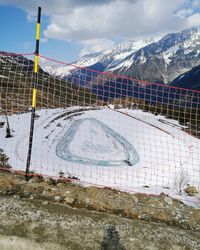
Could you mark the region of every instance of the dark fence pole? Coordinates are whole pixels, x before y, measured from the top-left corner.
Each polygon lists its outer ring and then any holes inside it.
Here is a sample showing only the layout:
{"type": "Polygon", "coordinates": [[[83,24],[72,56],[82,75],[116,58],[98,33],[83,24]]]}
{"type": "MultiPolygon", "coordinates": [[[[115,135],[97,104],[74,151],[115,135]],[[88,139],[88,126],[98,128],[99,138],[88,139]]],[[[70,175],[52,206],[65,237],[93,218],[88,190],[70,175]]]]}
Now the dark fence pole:
{"type": "Polygon", "coordinates": [[[6,128],[6,138],[11,138],[12,137],[11,132],[10,126],[9,123],[7,111],[5,109],[6,123],[7,127],[6,128]]]}
{"type": "Polygon", "coordinates": [[[28,182],[29,178],[29,173],[31,160],[32,148],[33,141],[34,125],[35,118],[36,100],[37,89],[38,79],[38,74],[39,50],[40,32],[41,8],[41,7],[39,7],[38,10],[38,14],[36,30],[36,47],[35,51],[34,70],[34,78],[32,94],[32,104],[31,121],[30,128],[29,143],[27,159],[26,166],[26,173],[25,177],[28,182]]]}

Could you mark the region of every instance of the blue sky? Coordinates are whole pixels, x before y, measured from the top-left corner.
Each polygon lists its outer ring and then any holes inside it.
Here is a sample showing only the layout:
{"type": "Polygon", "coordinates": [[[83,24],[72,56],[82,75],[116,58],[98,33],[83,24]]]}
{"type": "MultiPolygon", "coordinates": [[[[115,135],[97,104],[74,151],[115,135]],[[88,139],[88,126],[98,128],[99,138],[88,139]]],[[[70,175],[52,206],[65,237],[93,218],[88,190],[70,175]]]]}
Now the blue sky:
{"type": "Polygon", "coordinates": [[[33,52],[35,45],[35,27],[37,7],[42,6],[41,38],[40,49],[41,54],[63,61],[70,62],[87,53],[96,52],[113,47],[118,41],[144,39],[155,36],[162,35],[170,32],[174,32],[200,25],[200,0],[55,0],[0,0],[0,19],[2,35],[0,41],[0,50],[20,53],[33,52]]]}
{"type": "MultiPolygon", "coordinates": [[[[5,51],[19,53],[27,53],[35,51],[35,20],[27,20],[27,15],[25,11],[14,6],[8,6],[0,6],[0,20],[2,33],[0,41],[0,50],[5,51]]],[[[81,48],[78,44],[74,44],[73,42],[69,42],[57,39],[49,39],[46,41],[44,43],[42,38],[40,45],[40,53],[48,56],[53,58],[57,58],[60,60],[68,61],[72,61],[77,57],[79,53],[81,48]]],[[[48,23],[48,18],[43,15],[41,22],[41,32],[43,35],[44,30],[48,23]]],[[[45,36],[41,35],[41,38],[45,36]]]]}

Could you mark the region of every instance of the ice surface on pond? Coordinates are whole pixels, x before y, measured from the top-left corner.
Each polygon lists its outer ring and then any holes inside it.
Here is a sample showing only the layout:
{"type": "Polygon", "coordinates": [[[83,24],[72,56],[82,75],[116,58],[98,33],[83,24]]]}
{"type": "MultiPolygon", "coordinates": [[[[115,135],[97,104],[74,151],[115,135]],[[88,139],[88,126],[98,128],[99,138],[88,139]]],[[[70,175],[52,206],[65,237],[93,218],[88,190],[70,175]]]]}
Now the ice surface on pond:
{"type": "Polygon", "coordinates": [[[133,165],[137,163],[139,159],[138,154],[132,144],[129,143],[126,139],[106,125],[98,120],[93,118],[82,118],[84,119],[79,119],[73,122],[65,134],[57,145],[56,150],[57,155],[62,159],[74,162],[83,163],[93,165],[111,166],[124,165],[133,165]]]}

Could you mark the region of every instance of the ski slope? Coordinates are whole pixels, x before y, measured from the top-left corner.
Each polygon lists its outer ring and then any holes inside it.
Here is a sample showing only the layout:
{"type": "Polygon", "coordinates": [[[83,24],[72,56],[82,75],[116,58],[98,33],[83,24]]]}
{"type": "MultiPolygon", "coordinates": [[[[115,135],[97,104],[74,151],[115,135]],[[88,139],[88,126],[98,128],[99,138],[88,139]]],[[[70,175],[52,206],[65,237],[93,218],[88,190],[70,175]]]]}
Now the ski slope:
{"type": "MultiPolygon", "coordinates": [[[[114,110],[110,108],[106,108],[95,110],[88,108],[84,111],[82,107],[74,107],[66,109],[53,109],[37,111],[37,118],[35,122],[34,142],[32,151],[31,170],[44,175],[57,176],[61,170],[66,176],[73,176],[79,178],[84,185],[92,185],[107,186],[131,192],[141,192],[157,194],[163,192],[178,198],[192,201],[198,198],[190,198],[183,194],[179,196],[175,181],[176,182],[180,175],[184,175],[185,181],[189,184],[200,188],[200,140],[186,133],[182,130],[183,126],[179,125],[177,121],[168,119],[163,116],[158,116],[139,110],[122,109],[118,110],[114,110]]],[[[10,127],[13,131],[13,137],[5,139],[5,127],[0,129],[0,146],[9,158],[9,162],[13,169],[21,170],[25,170],[28,144],[30,121],[30,112],[25,114],[13,115],[9,116],[10,127]]],[[[5,121],[5,117],[1,116],[0,121],[5,121]]]]}

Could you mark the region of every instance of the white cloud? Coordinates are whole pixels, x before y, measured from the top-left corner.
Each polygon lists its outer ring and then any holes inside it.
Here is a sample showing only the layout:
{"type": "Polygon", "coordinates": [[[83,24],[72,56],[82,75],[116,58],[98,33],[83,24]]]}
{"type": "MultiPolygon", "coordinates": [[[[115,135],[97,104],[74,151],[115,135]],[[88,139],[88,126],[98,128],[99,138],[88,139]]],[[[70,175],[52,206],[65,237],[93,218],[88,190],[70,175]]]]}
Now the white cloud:
{"type": "Polygon", "coordinates": [[[196,27],[200,26],[200,13],[196,13],[192,15],[187,18],[187,26],[188,28],[192,27],[196,27]]]}
{"type": "Polygon", "coordinates": [[[15,5],[26,10],[29,22],[36,14],[38,5],[42,7],[42,14],[49,17],[49,23],[44,32],[44,37],[47,39],[51,38],[77,42],[84,46],[81,54],[94,51],[98,51],[111,46],[116,39],[122,40],[153,36],[163,34],[170,32],[182,30],[186,28],[199,25],[199,14],[198,9],[200,5],[200,0],[155,0],[83,0],[36,0],[32,1],[16,0],[0,0],[0,4],[8,4],[15,5]]]}
{"type": "Polygon", "coordinates": [[[83,56],[87,54],[92,53],[98,52],[112,48],[114,46],[114,42],[112,40],[100,39],[90,39],[92,40],[87,40],[80,43],[85,47],[80,51],[80,56],[83,56]]]}
{"type": "Polygon", "coordinates": [[[183,19],[189,16],[193,13],[193,10],[190,8],[186,8],[184,9],[180,9],[179,12],[178,10],[176,14],[178,17],[183,19]]]}
{"type": "Polygon", "coordinates": [[[45,43],[49,40],[47,38],[40,38],[41,43],[45,43]]]}
{"type": "Polygon", "coordinates": [[[45,32],[45,36],[49,38],[57,38],[65,40],[78,40],[80,41],[92,39],[112,39],[116,37],[120,37],[127,38],[148,35],[157,33],[164,29],[167,31],[174,29],[175,30],[180,28],[182,20],[177,15],[173,14],[179,4],[183,3],[183,0],[170,0],[163,2],[163,0],[141,0],[135,1],[118,0],[98,5],[78,6],[65,14],[53,14],[50,23],[45,32]]]}

